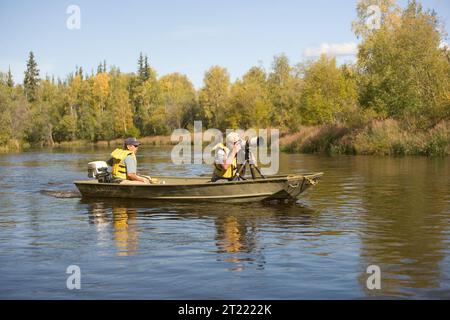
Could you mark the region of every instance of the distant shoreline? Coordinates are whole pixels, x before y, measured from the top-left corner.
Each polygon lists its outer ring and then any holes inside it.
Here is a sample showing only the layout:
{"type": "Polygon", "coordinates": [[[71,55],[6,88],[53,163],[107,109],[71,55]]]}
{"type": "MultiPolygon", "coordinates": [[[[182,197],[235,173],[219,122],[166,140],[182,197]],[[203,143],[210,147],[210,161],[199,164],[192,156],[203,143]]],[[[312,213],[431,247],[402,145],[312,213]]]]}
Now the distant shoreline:
{"type": "MultiPolygon", "coordinates": [[[[288,153],[319,154],[336,155],[340,154],[351,155],[372,155],[395,156],[416,155],[433,157],[438,156],[446,156],[450,154],[450,121],[442,122],[427,130],[412,132],[404,131],[399,122],[391,119],[373,121],[363,126],[350,128],[337,124],[330,125],[302,126],[296,132],[282,134],[280,138],[280,151],[288,153]]],[[[14,141],[8,146],[0,146],[0,153],[13,152],[18,152],[32,148],[57,148],[91,146],[115,147],[123,144],[123,138],[108,141],[104,140],[94,142],[86,140],[80,140],[56,142],[53,146],[44,146],[24,144],[14,141]]],[[[158,146],[167,146],[179,144],[177,142],[173,142],[170,135],[158,135],[138,138],[143,145],[158,146]]]]}

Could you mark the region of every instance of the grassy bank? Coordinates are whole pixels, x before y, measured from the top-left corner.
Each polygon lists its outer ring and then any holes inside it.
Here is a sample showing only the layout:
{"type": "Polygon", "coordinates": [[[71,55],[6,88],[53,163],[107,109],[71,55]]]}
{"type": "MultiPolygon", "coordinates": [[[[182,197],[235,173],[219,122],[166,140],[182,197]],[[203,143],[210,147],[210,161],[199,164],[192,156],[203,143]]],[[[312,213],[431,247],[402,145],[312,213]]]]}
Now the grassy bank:
{"type": "Polygon", "coordinates": [[[0,153],[15,152],[20,151],[24,149],[28,148],[31,146],[27,143],[23,143],[18,140],[14,139],[10,139],[6,144],[2,145],[0,145],[0,153]]]}
{"type": "Polygon", "coordinates": [[[392,119],[385,120],[374,120],[362,128],[349,128],[339,125],[328,125],[308,127],[302,127],[297,133],[283,136],[280,141],[282,151],[293,153],[314,153],[319,152],[331,154],[352,154],[375,155],[410,155],[443,156],[450,154],[450,122],[442,122],[435,126],[426,130],[406,130],[399,122],[392,119]]]}

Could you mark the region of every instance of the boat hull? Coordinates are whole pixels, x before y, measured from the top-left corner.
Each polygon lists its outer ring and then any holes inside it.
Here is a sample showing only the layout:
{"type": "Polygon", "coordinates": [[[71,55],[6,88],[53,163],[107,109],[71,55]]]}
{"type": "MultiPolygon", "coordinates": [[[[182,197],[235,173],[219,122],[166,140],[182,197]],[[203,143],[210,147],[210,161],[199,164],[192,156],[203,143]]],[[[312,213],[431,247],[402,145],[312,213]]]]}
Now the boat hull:
{"type": "Polygon", "coordinates": [[[95,180],[76,181],[74,182],[83,197],[90,198],[120,198],[177,201],[224,201],[241,202],[271,200],[280,200],[284,199],[291,200],[297,199],[299,195],[320,179],[323,173],[316,173],[307,175],[279,176],[268,177],[267,179],[261,179],[225,182],[219,182],[211,183],[207,178],[188,178],[166,177],[155,177],[166,184],[153,184],[149,185],[137,184],[124,184],[100,183],[95,180]]]}

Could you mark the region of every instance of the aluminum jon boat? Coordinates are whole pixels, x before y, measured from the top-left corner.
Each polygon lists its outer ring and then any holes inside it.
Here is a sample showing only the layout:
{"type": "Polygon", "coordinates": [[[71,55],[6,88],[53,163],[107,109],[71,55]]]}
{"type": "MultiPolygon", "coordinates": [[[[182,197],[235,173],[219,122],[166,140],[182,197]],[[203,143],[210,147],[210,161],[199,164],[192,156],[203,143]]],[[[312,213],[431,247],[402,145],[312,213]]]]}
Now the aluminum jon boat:
{"type": "Polygon", "coordinates": [[[74,181],[83,198],[120,198],[137,199],[160,200],[183,201],[222,201],[241,202],[271,200],[295,200],[302,193],[310,187],[318,182],[323,173],[311,173],[313,174],[293,175],[285,175],[271,176],[264,178],[250,179],[239,181],[211,182],[210,178],[184,177],[167,177],[161,176],[155,178],[159,179],[159,184],[152,184],[148,185],[140,184],[129,184],[101,183],[96,180],[74,181]]]}

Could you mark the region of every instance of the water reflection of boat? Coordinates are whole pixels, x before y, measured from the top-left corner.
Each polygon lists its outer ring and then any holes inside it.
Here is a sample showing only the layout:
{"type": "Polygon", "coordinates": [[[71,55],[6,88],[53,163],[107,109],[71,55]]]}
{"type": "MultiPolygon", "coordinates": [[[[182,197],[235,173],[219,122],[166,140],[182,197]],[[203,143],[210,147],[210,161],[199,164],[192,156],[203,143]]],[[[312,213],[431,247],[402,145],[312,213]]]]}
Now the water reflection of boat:
{"type": "MultiPolygon", "coordinates": [[[[216,260],[224,263],[228,271],[242,271],[249,268],[263,270],[266,264],[265,249],[264,241],[260,239],[259,234],[267,225],[271,225],[279,242],[285,244],[295,240],[280,236],[287,232],[291,232],[303,226],[307,229],[318,219],[319,213],[313,209],[295,204],[281,204],[273,205],[261,203],[254,203],[250,205],[239,203],[226,205],[226,211],[223,205],[214,206],[207,202],[186,203],[139,199],[104,199],[82,198],[79,204],[88,205],[89,223],[104,226],[97,229],[102,242],[113,240],[117,251],[117,255],[139,255],[139,245],[140,230],[152,228],[158,229],[158,223],[169,220],[191,221],[194,229],[199,220],[205,221],[215,229],[214,237],[216,260]]],[[[158,241],[171,242],[171,234],[175,229],[176,239],[180,245],[189,244],[189,236],[178,237],[178,227],[172,230],[168,229],[163,233],[156,233],[152,235],[152,241],[158,241]]],[[[193,230],[185,229],[182,233],[188,234],[193,230]]],[[[148,232],[146,237],[148,241],[148,232]]]]}
{"type": "Polygon", "coordinates": [[[242,219],[235,215],[227,215],[225,216],[218,216],[215,218],[216,232],[216,241],[218,257],[218,261],[222,261],[229,264],[227,270],[234,271],[241,271],[245,270],[248,263],[255,264],[257,269],[264,270],[265,260],[263,252],[257,241],[257,231],[254,222],[242,220],[242,219]]]}
{"type": "Polygon", "coordinates": [[[246,180],[242,181],[221,182],[211,183],[209,178],[162,177],[157,177],[160,181],[165,183],[148,185],[136,184],[137,185],[129,184],[124,185],[111,183],[100,183],[96,180],[75,181],[74,183],[80,191],[83,197],[96,197],[141,199],[162,200],[222,200],[237,202],[242,202],[266,200],[293,200],[298,198],[300,194],[313,185],[319,180],[323,173],[313,173],[315,174],[274,176],[263,179],[246,180]]]}
{"type": "Polygon", "coordinates": [[[138,233],[135,229],[134,221],[135,221],[137,213],[135,209],[131,209],[123,207],[115,207],[112,212],[113,216],[114,238],[118,252],[118,256],[124,256],[133,255],[137,253],[138,247],[138,233]]]}
{"type": "Polygon", "coordinates": [[[106,235],[108,228],[106,227],[112,223],[113,239],[116,245],[117,251],[117,255],[122,256],[126,256],[135,255],[138,250],[138,243],[139,241],[138,232],[135,227],[135,221],[137,213],[136,208],[128,208],[123,205],[111,205],[100,202],[101,203],[89,203],[90,207],[89,209],[90,213],[89,221],[97,226],[101,242],[107,242],[108,236],[106,235]],[[110,211],[112,215],[109,214],[110,211]]]}

